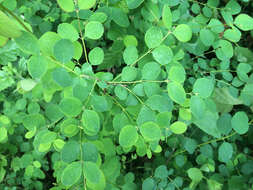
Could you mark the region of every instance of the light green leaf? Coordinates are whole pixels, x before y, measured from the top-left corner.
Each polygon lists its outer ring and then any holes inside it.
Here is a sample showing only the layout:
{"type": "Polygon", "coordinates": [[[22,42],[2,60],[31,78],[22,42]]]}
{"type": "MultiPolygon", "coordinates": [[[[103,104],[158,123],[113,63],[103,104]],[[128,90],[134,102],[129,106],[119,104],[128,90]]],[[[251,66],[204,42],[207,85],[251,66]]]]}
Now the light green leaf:
{"type": "Polygon", "coordinates": [[[186,73],[184,67],[182,65],[178,64],[178,65],[173,66],[169,69],[168,76],[169,80],[174,81],[172,82],[183,83],[185,81],[186,77],[186,73]]]}
{"type": "Polygon", "coordinates": [[[63,68],[56,68],[52,73],[52,77],[55,82],[62,87],[67,87],[72,85],[72,78],[67,71],[63,68]]]}
{"type": "Polygon", "coordinates": [[[57,0],[58,5],[65,11],[68,12],[72,12],[76,9],[73,8],[75,8],[74,1],[72,0],[57,0]]]}
{"type": "Polygon", "coordinates": [[[36,85],[37,84],[34,80],[30,79],[24,79],[20,81],[20,85],[21,89],[23,89],[25,91],[31,91],[36,85]]]}
{"type": "Polygon", "coordinates": [[[57,32],[62,38],[70,40],[73,42],[77,40],[79,37],[79,35],[77,31],[74,26],[68,23],[62,23],[58,25],[57,32]]]}
{"type": "Polygon", "coordinates": [[[123,81],[132,81],[136,79],[137,75],[137,69],[135,67],[131,67],[127,66],[123,68],[122,73],[122,77],[121,77],[123,81]]]}
{"type": "Polygon", "coordinates": [[[63,162],[70,163],[76,160],[77,160],[78,157],[80,153],[80,144],[76,141],[68,141],[63,147],[63,149],[61,151],[61,158],[63,162]]]}
{"type": "Polygon", "coordinates": [[[171,99],[175,102],[179,104],[183,104],[186,100],[186,95],[185,91],[183,87],[180,83],[174,82],[169,82],[167,86],[168,94],[171,99]]]}
{"type": "Polygon", "coordinates": [[[120,132],[119,137],[119,144],[123,147],[132,147],[136,143],[138,139],[138,135],[136,127],[135,127],[131,125],[127,125],[123,127],[120,132]]]}
{"type": "Polygon", "coordinates": [[[246,31],[253,30],[253,18],[246,14],[240,14],[235,18],[234,23],[237,27],[243,31],[246,31]]]}
{"type": "Polygon", "coordinates": [[[235,27],[231,29],[227,29],[224,33],[224,38],[225,38],[230,41],[232,42],[236,42],[235,43],[240,41],[241,36],[241,32],[235,27]]]}
{"type": "Polygon", "coordinates": [[[148,48],[153,48],[158,47],[161,43],[163,39],[163,35],[161,30],[159,29],[161,28],[156,27],[153,27],[149,28],[145,34],[145,42],[148,48]]]}
{"type": "Polygon", "coordinates": [[[194,117],[199,118],[203,117],[204,113],[205,113],[206,107],[204,100],[199,96],[192,96],[190,100],[190,108],[192,113],[194,117]]]}
{"type": "Polygon", "coordinates": [[[41,52],[40,51],[38,40],[32,33],[30,33],[22,31],[22,35],[18,36],[20,37],[15,38],[15,41],[21,50],[22,50],[26,53],[30,54],[37,55],[41,52]]]}
{"type": "Polygon", "coordinates": [[[43,34],[39,39],[39,46],[41,50],[44,54],[45,55],[50,56],[54,56],[53,52],[54,46],[57,41],[61,40],[61,37],[57,34],[54,32],[47,32],[43,34]]]}
{"type": "Polygon", "coordinates": [[[249,121],[248,117],[246,113],[242,111],[238,111],[240,112],[236,112],[232,118],[231,122],[232,124],[232,128],[239,134],[245,134],[247,131],[248,133],[249,125],[248,123],[249,121]]]}
{"type": "Polygon", "coordinates": [[[60,103],[59,106],[61,110],[66,116],[71,117],[75,117],[80,114],[80,113],[82,109],[82,103],[79,99],[72,97],[74,98],[63,98],[60,103]]]}
{"type": "Polygon", "coordinates": [[[140,131],[142,135],[146,141],[159,141],[161,136],[161,132],[159,126],[155,123],[150,121],[145,123],[140,126],[140,131]]]}
{"type": "Polygon", "coordinates": [[[152,54],[155,60],[162,65],[165,65],[171,62],[173,58],[173,53],[170,47],[164,45],[160,45],[162,46],[159,46],[152,51],[152,54]]]}
{"type": "Polygon", "coordinates": [[[41,56],[32,56],[29,60],[27,64],[29,74],[35,79],[37,78],[41,78],[41,76],[42,76],[46,73],[47,69],[47,65],[48,63],[45,57],[41,56]]]}
{"type": "Polygon", "coordinates": [[[63,63],[68,63],[73,58],[74,54],[74,46],[72,42],[70,40],[66,39],[62,39],[58,41],[57,41],[54,46],[53,51],[54,56],[56,59],[57,60],[63,63]]]}
{"type": "Polygon", "coordinates": [[[84,162],[84,166],[83,167],[84,171],[84,176],[86,180],[87,185],[90,189],[99,190],[104,190],[105,188],[105,178],[103,173],[98,167],[95,163],[91,162],[84,162]]]}
{"type": "Polygon", "coordinates": [[[73,162],[67,166],[63,171],[61,177],[61,181],[63,185],[67,186],[71,186],[78,182],[79,178],[80,179],[82,172],[82,164],[79,162],[73,162]]]}
{"type": "Polygon", "coordinates": [[[210,30],[215,33],[220,33],[224,31],[224,27],[223,23],[221,23],[218,19],[212,18],[207,26],[212,29],[210,30]]]}
{"type": "Polygon", "coordinates": [[[173,33],[178,40],[182,42],[187,42],[191,40],[192,36],[192,32],[191,28],[187,25],[185,24],[181,24],[177,26],[173,32],[173,33]]]}
{"type": "Polygon", "coordinates": [[[123,53],[123,58],[126,64],[129,65],[133,64],[138,58],[138,51],[136,47],[134,46],[127,46],[123,53]]]}
{"type": "Polygon", "coordinates": [[[212,79],[204,78],[200,78],[196,80],[193,86],[193,92],[197,94],[201,97],[204,98],[208,98],[212,94],[214,87],[214,83],[212,79]]]}
{"type": "Polygon", "coordinates": [[[85,26],[85,37],[90,38],[88,39],[96,40],[102,37],[104,32],[104,28],[102,24],[99,22],[95,21],[92,21],[88,22],[85,26]]]}
{"type": "Polygon", "coordinates": [[[153,80],[157,79],[157,78],[159,75],[161,71],[160,65],[155,62],[150,62],[146,63],[143,67],[141,72],[142,74],[142,78],[146,80],[153,80]]]}
{"type": "Polygon", "coordinates": [[[116,96],[121,100],[126,100],[128,95],[128,91],[123,87],[118,85],[118,86],[115,87],[114,91],[116,96]]]}
{"type": "Polygon", "coordinates": [[[250,64],[244,63],[239,63],[236,69],[236,70],[238,77],[241,81],[248,82],[249,80],[248,72],[249,73],[250,73],[252,69],[252,66],[250,64]]]}
{"type": "Polygon", "coordinates": [[[146,100],[146,105],[150,107],[153,110],[160,111],[158,112],[163,112],[170,111],[172,108],[172,101],[170,101],[168,97],[159,95],[157,94],[155,94],[148,98],[147,102],[146,100]]]}
{"type": "Polygon", "coordinates": [[[99,65],[103,62],[104,58],[104,53],[103,49],[99,47],[96,47],[90,51],[88,56],[89,58],[89,62],[90,60],[91,65],[99,65]]]}
{"type": "Polygon", "coordinates": [[[206,46],[210,46],[214,43],[215,37],[213,33],[208,29],[204,29],[206,28],[200,30],[200,39],[202,43],[206,46]]]}
{"type": "Polygon", "coordinates": [[[126,0],[127,5],[129,9],[134,9],[140,6],[144,1],[145,0],[126,0]]]}
{"type": "Polygon", "coordinates": [[[218,48],[216,50],[216,56],[221,60],[227,60],[233,57],[234,52],[233,51],[233,47],[232,45],[229,41],[225,40],[219,40],[218,44],[218,48]]]}
{"type": "Polygon", "coordinates": [[[232,158],[233,150],[233,148],[231,144],[226,142],[222,143],[219,147],[218,152],[218,157],[219,161],[226,163],[232,158]]]}
{"type": "Polygon", "coordinates": [[[191,169],[187,170],[187,173],[190,179],[195,182],[200,182],[202,180],[203,176],[203,175],[200,169],[196,168],[189,168],[191,169]]]}
{"type": "Polygon", "coordinates": [[[80,10],[84,10],[91,9],[94,5],[95,7],[96,1],[96,0],[78,0],[78,6],[80,10]]]}
{"type": "Polygon", "coordinates": [[[169,5],[164,5],[162,15],[162,20],[165,27],[170,30],[172,26],[172,15],[169,5]]]}
{"type": "Polygon", "coordinates": [[[184,122],[178,121],[175,122],[170,125],[170,129],[173,133],[177,134],[181,134],[185,132],[187,130],[187,126],[184,122]]]}
{"type": "Polygon", "coordinates": [[[96,135],[99,132],[100,128],[100,119],[98,115],[95,111],[91,110],[85,110],[82,115],[82,122],[84,126],[84,131],[87,135],[92,136],[96,135]]]}
{"type": "Polygon", "coordinates": [[[120,8],[112,7],[111,6],[112,16],[112,20],[118,25],[125,28],[129,26],[130,23],[128,17],[120,8]]]}
{"type": "Polygon", "coordinates": [[[6,140],[6,139],[8,135],[7,136],[7,132],[6,128],[2,127],[0,127],[0,143],[6,140]]]}
{"type": "Polygon", "coordinates": [[[226,4],[225,9],[227,9],[232,13],[230,14],[235,15],[241,12],[241,7],[239,3],[235,0],[231,0],[226,4]]]}
{"type": "Polygon", "coordinates": [[[0,35],[7,38],[15,38],[19,37],[22,33],[16,23],[12,20],[5,14],[1,11],[0,12],[0,35]]]}

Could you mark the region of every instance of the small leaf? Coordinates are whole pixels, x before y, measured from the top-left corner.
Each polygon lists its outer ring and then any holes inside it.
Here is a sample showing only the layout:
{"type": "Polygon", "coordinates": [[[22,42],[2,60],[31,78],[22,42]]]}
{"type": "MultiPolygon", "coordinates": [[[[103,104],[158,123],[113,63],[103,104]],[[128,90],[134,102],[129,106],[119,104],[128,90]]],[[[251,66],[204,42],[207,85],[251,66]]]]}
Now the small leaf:
{"type": "Polygon", "coordinates": [[[127,66],[123,68],[122,73],[122,80],[125,81],[131,81],[135,80],[137,76],[137,72],[138,72],[136,68],[134,67],[129,67],[127,66]]]}
{"type": "Polygon", "coordinates": [[[253,30],[253,18],[246,14],[240,14],[235,18],[234,23],[237,27],[243,31],[246,31],[253,30]]]}
{"type": "Polygon", "coordinates": [[[191,40],[192,36],[192,32],[191,28],[187,25],[185,24],[181,24],[177,26],[173,32],[173,33],[178,40],[182,42],[187,42],[191,40]]]}
{"type": "Polygon", "coordinates": [[[90,38],[88,39],[96,40],[102,37],[103,33],[104,33],[104,29],[103,25],[99,22],[95,21],[92,21],[88,22],[85,26],[85,37],[90,38]]]}
{"type": "Polygon", "coordinates": [[[24,79],[20,81],[20,87],[25,91],[31,91],[36,85],[37,84],[34,80],[30,79],[24,79]]]}
{"type": "Polygon", "coordinates": [[[47,60],[42,56],[32,56],[29,60],[27,64],[29,74],[35,79],[38,78],[40,78],[46,73],[47,69],[47,60]]]}
{"type": "Polygon", "coordinates": [[[61,151],[61,158],[63,162],[70,163],[76,160],[77,160],[78,157],[80,152],[80,144],[76,141],[68,141],[64,146],[62,150],[61,151]]]}
{"type": "Polygon", "coordinates": [[[142,74],[142,78],[146,80],[153,80],[157,79],[157,78],[159,75],[161,71],[160,65],[155,62],[150,62],[146,63],[143,67],[141,72],[142,74]]]}
{"type": "Polygon", "coordinates": [[[200,169],[196,168],[189,168],[191,169],[187,170],[187,175],[188,173],[189,179],[190,177],[192,181],[196,182],[200,182],[202,180],[203,176],[203,175],[200,169]]]}
{"type": "Polygon", "coordinates": [[[170,129],[173,133],[177,134],[181,134],[185,132],[187,130],[187,126],[184,122],[178,121],[175,122],[170,125],[170,129]]]}
{"type": "Polygon", "coordinates": [[[22,33],[19,28],[17,24],[1,11],[0,12],[0,35],[7,38],[14,38],[19,37],[22,33]]]}
{"type": "Polygon", "coordinates": [[[4,141],[5,139],[6,141],[7,136],[7,132],[6,128],[2,127],[0,127],[0,143],[4,141]]]}
{"type": "Polygon", "coordinates": [[[171,62],[173,58],[173,53],[170,47],[164,45],[160,45],[162,46],[159,46],[152,51],[152,54],[155,60],[162,65],[165,65],[171,62]]]}
{"type": "Polygon", "coordinates": [[[76,41],[79,37],[79,35],[77,31],[73,25],[66,23],[62,23],[58,25],[57,32],[62,38],[71,40],[72,42],[76,41]]]}
{"type": "Polygon", "coordinates": [[[232,127],[237,133],[241,135],[241,134],[245,134],[247,131],[248,133],[249,125],[248,123],[249,121],[248,117],[246,113],[242,111],[238,111],[240,112],[236,112],[234,116],[233,116],[231,121],[232,125],[232,127]]]}
{"type": "Polygon", "coordinates": [[[78,0],[77,3],[78,1],[78,6],[80,10],[86,10],[91,9],[94,5],[95,7],[96,1],[97,0],[78,0]]]}
{"type": "Polygon", "coordinates": [[[179,83],[183,83],[185,81],[186,77],[186,73],[184,67],[182,65],[178,64],[179,65],[172,66],[169,71],[168,76],[168,78],[172,81],[179,83]]]}
{"type": "Polygon", "coordinates": [[[179,104],[183,104],[186,100],[186,95],[185,91],[183,87],[180,83],[174,82],[169,82],[167,86],[168,94],[171,99],[175,102],[179,104]]]}
{"type": "Polygon", "coordinates": [[[62,39],[58,41],[57,41],[54,46],[53,51],[54,56],[56,59],[57,60],[61,62],[62,63],[68,63],[73,58],[74,54],[74,46],[72,42],[70,40],[66,39],[62,39]]]}
{"type": "Polygon", "coordinates": [[[200,78],[196,80],[193,86],[193,92],[197,94],[201,97],[204,98],[208,98],[212,94],[214,87],[214,83],[212,79],[204,78],[200,78]]]}
{"type": "Polygon", "coordinates": [[[126,0],[127,5],[129,9],[135,9],[141,5],[144,1],[145,0],[126,0]]]}
{"type": "Polygon", "coordinates": [[[72,0],[57,0],[58,5],[65,11],[68,12],[73,12],[75,8],[74,1],[72,0]]]}
{"type": "Polygon", "coordinates": [[[82,103],[79,99],[75,98],[63,98],[60,103],[59,106],[61,110],[66,116],[71,117],[75,117],[80,114],[80,113],[82,109],[82,103]]]}
{"type": "Polygon", "coordinates": [[[160,140],[161,132],[159,126],[155,123],[150,121],[145,123],[140,126],[140,131],[142,135],[146,141],[158,141],[160,140]]]}
{"type": "Polygon", "coordinates": [[[172,15],[169,5],[164,5],[162,15],[162,20],[165,27],[170,30],[172,26],[172,15]]]}
{"type": "Polygon", "coordinates": [[[134,46],[130,46],[126,47],[126,48],[123,53],[123,58],[126,64],[129,65],[133,64],[138,58],[138,51],[136,47],[134,46]]]}
{"type": "Polygon", "coordinates": [[[72,79],[68,72],[63,68],[56,68],[52,73],[52,77],[55,82],[62,87],[67,87],[72,85],[72,79]]]}
{"type": "Polygon", "coordinates": [[[138,135],[136,127],[135,127],[131,125],[127,125],[121,129],[119,136],[119,142],[122,147],[131,147],[136,143],[138,139],[138,135]]]}
{"type": "Polygon", "coordinates": [[[99,132],[100,128],[100,119],[98,115],[95,111],[91,110],[85,110],[82,115],[82,122],[84,126],[84,132],[88,135],[93,136],[97,134],[99,132]]]}
{"type": "Polygon", "coordinates": [[[90,189],[103,190],[105,189],[105,178],[103,173],[98,167],[95,163],[85,161],[87,162],[84,162],[83,170],[87,185],[90,189]]]}
{"type": "Polygon", "coordinates": [[[99,65],[103,62],[104,58],[104,53],[103,49],[99,47],[96,47],[90,51],[88,56],[89,58],[89,62],[90,60],[91,65],[99,65]]]}
{"type": "Polygon", "coordinates": [[[160,28],[156,27],[152,27],[150,28],[149,28],[145,34],[145,42],[148,48],[153,48],[157,47],[161,44],[163,37],[162,30],[161,32],[160,28]]]}
{"type": "Polygon", "coordinates": [[[61,177],[61,181],[63,185],[67,186],[71,186],[78,182],[79,178],[80,179],[82,172],[82,166],[80,162],[73,162],[67,166],[63,171],[61,177]]]}
{"type": "Polygon", "coordinates": [[[214,34],[209,30],[204,28],[205,29],[201,29],[200,32],[200,39],[203,44],[207,46],[211,46],[214,42],[215,38],[214,34]]]}
{"type": "Polygon", "coordinates": [[[219,147],[218,152],[218,157],[219,161],[226,163],[232,158],[233,150],[233,148],[231,144],[226,142],[222,143],[219,147]]]}

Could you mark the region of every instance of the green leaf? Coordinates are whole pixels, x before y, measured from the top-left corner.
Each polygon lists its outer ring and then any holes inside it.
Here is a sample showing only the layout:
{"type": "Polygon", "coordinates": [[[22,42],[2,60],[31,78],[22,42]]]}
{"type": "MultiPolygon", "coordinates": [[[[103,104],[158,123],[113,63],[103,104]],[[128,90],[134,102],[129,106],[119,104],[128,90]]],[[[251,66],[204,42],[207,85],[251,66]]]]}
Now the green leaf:
{"type": "Polygon", "coordinates": [[[116,86],[114,90],[116,96],[121,100],[126,100],[128,95],[128,91],[123,87],[121,86],[116,86]]]}
{"type": "Polygon", "coordinates": [[[73,12],[75,9],[74,1],[72,0],[57,0],[58,5],[65,11],[68,12],[73,12]]]}
{"type": "Polygon", "coordinates": [[[22,119],[24,120],[22,121],[25,128],[30,131],[34,130],[34,128],[39,128],[45,125],[45,120],[43,116],[44,115],[38,114],[30,114],[26,116],[22,119]]]}
{"type": "Polygon", "coordinates": [[[103,49],[99,47],[96,47],[90,51],[88,57],[91,64],[92,65],[99,65],[103,62],[104,58],[104,53],[103,49]]]}
{"type": "Polygon", "coordinates": [[[253,18],[246,14],[240,14],[235,18],[234,23],[237,27],[243,31],[246,31],[253,30],[253,18]]]}
{"type": "Polygon", "coordinates": [[[142,190],[152,190],[156,188],[156,183],[154,179],[150,177],[148,178],[147,178],[143,181],[142,186],[142,190]]]}
{"type": "Polygon", "coordinates": [[[244,63],[239,63],[236,69],[236,70],[238,77],[241,81],[248,82],[249,80],[248,72],[249,73],[250,73],[252,69],[252,66],[250,64],[244,63]]]}
{"type": "Polygon", "coordinates": [[[82,115],[82,122],[84,126],[84,131],[87,135],[92,136],[96,135],[99,132],[100,128],[100,119],[98,115],[95,111],[91,110],[85,110],[82,115]]]}
{"type": "Polygon", "coordinates": [[[22,35],[18,36],[20,37],[15,38],[15,42],[16,42],[20,49],[26,53],[30,54],[37,55],[41,52],[40,51],[38,40],[32,33],[30,33],[22,31],[22,35]]]}
{"type": "Polygon", "coordinates": [[[222,143],[219,147],[218,152],[218,157],[219,161],[226,163],[232,158],[233,152],[233,148],[231,144],[226,142],[222,143]]]}
{"type": "Polygon", "coordinates": [[[164,45],[160,45],[162,46],[159,46],[152,51],[153,58],[159,63],[162,65],[165,65],[171,62],[173,58],[173,53],[170,47],[164,45]]]}
{"type": "Polygon", "coordinates": [[[85,37],[90,38],[88,39],[96,40],[102,37],[104,32],[104,28],[102,24],[99,22],[95,21],[92,21],[88,22],[85,26],[85,37]]]}
{"type": "Polygon", "coordinates": [[[63,185],[67,186],[71,186],[78,182],[78,181],[81,177],[82,171],[82,166],[80,162],[73,162],[67,166],[63,171],[61,175],[61,181],[63,185]]]}
{"type": "Polygon", "coordinates": [[[143,66],[143,67],[141,71],[142,75],[142,79],[147,80],[153,80],[157,79],[157,78],[159,75],[161,71],[160,65],[159,65],[155,62],[149,62],[147,63],[143,66]]]}
{"type": "Polygon", "coordinates": [[[99,155],[97,148],[94,144],[90,142],[87,142],[83,144],[82,147],[83,160],[86,161],[90,161],[96,163],[98,159],[99,155]]]}
{"type": "Polygon", "coordinates": [[[203,117],[204,113],[205,113],[206,107],[204,100],[199,96],[192,96],[190,100],[190,108],[192,113],[194,117],[199,118],[203,117]]]}
{"type": "Polygon", "coordinates": [[[108,17],[105,13],[101,12],[95,12],[89,17],[89,21],[97,21],[101,23],[104,23],[107,19],[108,17]]]}
{"type": "Polygon", "coordinates": [[[40,78],[46,73],[47,69],[47,65],[48,63],[46,59],[42,56],[32,56],[29,60],[27,64],[29,74],[33,77],[31,78],[37,79],[35,78],[40,78]]]}
{"type": "Polygon", "coordinates": [[[119,8],[111,7],[112,15],[112,20],[118,25],[125,28],[129,26],[130,23],[127,15],[119,8]]]}
{"type": "Polygon", "coordinates": [[[212,79],[206,78],[200,78],[196,80],[193,86],[193,92],[203,98],[208,98],[212,93],[214,89],[214,83],[212,79]]]}
{"type": "Polygon", "coordinates": [[[171,29],[172,25],[172,15],[169,5],[164,5],[162,13],[162,20],[165,27],[169,30],[171,29]]]}
{"type": "Polygon", "coordinates": [[[20,81],[20,85],[21,89],[23,89],[24,91],[28,91],[27,92],[32,90],[36,85],[37,84],[34,80],[30,79],[24,79],[20,81]]]}
{"type": "Polygon", "coordinates": [[[57,34],[54,32],[47,32],[43,34],[39,39],[39,45],[40,49],[44,55],[50,56],[54,56],[53,52],[54,46],[57,41],[61,40],[61,37],[57,34]]]}
{"type": "Polygon", "coordinates": [[[160,111],[158,112],[163,112],[170,111],[172,108],[172,103],[169,99],[167,95],[167,97],[165,96],[163,96],[156,94],[148,98],[147,102],[146,100],[146,105],[150,107],[153,110],[160,111]]]}
{"type": "Polygon", "coordinates": [[[239,3],[235,0],[231,0],[226,4],[225,9],[228,9],[232,15],[235,15],[241,12],[241,7],[239,3]]]}
{"type": "Polygon", "coordinates": [[[135,67],[131,67],[127,66],[123,68],[122,73],[122,77],[121,77],[123,81],[131,81],[135,80],[137,76],[137,72],[138,72],[136,68],[135,67]]]}
{"type": "Polygon", "coordinates": [[[138,139],[138,135],[136,127],[131,125],[127,125],[123,127],[120,132],[119,137],[119,144],[123,147],[127,147],[125,148],[132,147],[136,143],[138,139]]]}
{"type": "Polygon", "coordinates": [[[90,189],[99,190],[104,190],[105,188],[105,178],[103,173],[98,167],[95,163],[91,162],[84,162],[84,167],[83,165],[84,171],[84,176],[86,180],[87,185],[90,189]]]}
{"type": "Polygon", "coordinates": [[[230,41],[232,42],[236,42],[235,43],[240,41],[241,36],[241,32],[235,27],[231,29],[227,29],[224,33],[224,38],[225,38],[230,41]]]}
{"type": "Polygon", "coordinates": [[[74,46],[72,42],[70,40],[66,39],[62,39],[58,41],[57,41],[54,46],[53,51],[54,56],[56,59],[57,60],[61,62],[62,63],[68,63],[73,58],[74,54],[74,46]]]}
{"type": "Polygon", "coordinates": [[[161,31],[159,27],[153,27],[149,28],[145,34],[145,42],[148,48],[153,48],[157,47],[162,43],[163,37],[162,31],[161,31]]]}
{"type": "Polygon", "coordinates": [[[204,29],[206,28],[200,30],[200,39],[202,43],[206,46],[210,46],[214,43],[215,37],[213,33],[208,29],[204,29]]]}
{"type": "Polygon", "coordinates": [[[227,135],[231,132],[232,128],[232,124],[231,122],[232,116],[230,114],[226,113],[225,113],[223,114],[219,117],[219,118],[217,122],[217,126],[219,130],[222,134],[227,135]]]}
{"type": "Polygon", "coordinates": [[[66,136],[68,137],[72,137],[76,135],[79,131],[78,125],[78,121],[76,119],[70,118],[65,120],[64,120],[61,125],[61,133],[66,136]]]}
{"type": "Polygon", "coordinates": [[[184,67],[182,65],[178,64],[178,65],[173,66],[169,69],[168,76],[169,80],[174,81],[172,82],[183,83],[185,81],[186,77],[186,73],[184,67]]]}
{"type": "Polygon", "coordinates": [[[15,38],[19,37],[22,33],[16,23],[12,20],[5,14],[1,11],[0,12],[0,35],[7,38],[15,38]]]}
{"type": "Polygon", "coordinates": [[[140,126],[140,131],[142,135],[146,141],[159,141],[161,136],[161,132],[159,126],[155,123],[150,121],[145,123],[140,126]]]}
{"type": "Polygon", "coordinates": [[[170,129],[173,133],[177,134],[181,134],[185,132],[187,130],[187,126],[184,122],[178,121],[175,122],[170,125],[170,129]]]}
{"type": "Polygon", "coordinates": [[[241,111],[237,112],[233,115],[231,122],[232,124],[232,127],[237,133],[241,135],[242,134],[246,134],[244,133],[248,132],[249,128],[249,123],[248,125],[249,120],[247,114],[245,112],[241,111]]]}
{"type": "Polygon", "coordinates": [[[227,60],[233,57],[234,51],[233,53],[233,48],[232,44],[228,41],[224,40],[219,40],[218,45],[219,46],[216,50],[216,54],[217,58],[219,58],[221,60],[227,60]]]}
{"type": "Polygon", "coordinates": [[[6,140],[7,136],[8,137],[6,128],[2,127],[0,127],[0,143],[6,140]]]}
{"type": "Polygon", "coordinates": [[[203,176],[203,175],[200,169],[196,168],[191,168],[187,170],[187,173],[190,179],[195,182],[200,182],[202,180],[203,176]]]}
{"type": "Polygon", "coordinates": [[[166,179],[168,177],[169,173],[166,166],[165,165],[162,165],[158,166],[155,170],[154,177],[161,179],[166,179]]]}
{"type": "Polygon", "coordinates": [[[76,141],[68,141],[64,146],[62,150],[61,151],[61,158],[63,162],[70,163],[76,160],[77,160],[78,157],[80,152],[80,144],[76,141]]]}
{"type": "Polygon", "coordinates": [[[66,116],[71,117],[75,117],[80,114],[80,113],[82,110],[82,103],[79,99],[72,97],[74,98],[63,98],[60,103],[59,106],[61,110],[66,116]]]}
{"type": "Polygon", "coordinates": [[[141,5],[144,1],[145,0],[126,0],[127,5],[129,9],[135,9],[141,5]]]}
{"type": "Polygon", "coordinates": [[[58,25],[57,32],[62,38],[67,39],[73,42],[77,40],[79,37],[79,35],[77,31],[74,26],[68,23],[62,23],[58,25]]]}
{"type": "Polygon", "coordinates": [[[123,53],[123,58],[126,64],[129,65],[133,64],[138,58],[138,51],[136,47],[134,46],[127,46],[123,53]]]}
{"type": "Polygon", "coordinates": [[[177,26],[173,32],[173,33],[178,40],[182,42],[187,42],[191,40],[192,36],[192,32],[191,28],[187,25],[185,24],[181,24],[177,26]]]}
{"type": "Polygon", "coordinates": [[[169,82],[167,86],[168,94],[171,99],[175,102],[179,104],[184,104],[184,103],[186,100],[186,95],[185,91],[183,87],[180,83],[174,82],[169,82]]]}
{"type": "Polygon", "coordinates": [[[63,68],[56,68],[52,73],[52,77],[55,82],[62,87],[67,87],[72,85],[72,78],[67,71],[63,68]]]}
{"type": "Polygon", "coordinates": [[[215,33],[220,33],[224,31],[224,27],[223,23],[222,23],[217,19],[212,18],[207,26],[212,29],[210,30],[215,33]]]}
{"type": "Polygon", "coordinates": [[[85,10],[90,9],[96,5],[96,0],[78,0],[78,6],[80,10],[85,10]]]}

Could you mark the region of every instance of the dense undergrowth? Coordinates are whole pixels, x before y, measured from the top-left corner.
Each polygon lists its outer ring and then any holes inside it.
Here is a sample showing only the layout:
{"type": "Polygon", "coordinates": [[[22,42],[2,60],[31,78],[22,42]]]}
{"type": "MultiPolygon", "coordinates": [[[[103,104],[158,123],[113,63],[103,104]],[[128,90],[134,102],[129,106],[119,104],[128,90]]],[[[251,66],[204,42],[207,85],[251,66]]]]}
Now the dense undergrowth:
{"type": "Polygon", "coordinates": [[[61,190],[66,189],[79,190],[195,190],[249,190],[253,188],[253,75],[252,71],[253,61],[253,3],[249,0],[120,0],[0,0],[0,166],[0,190],[61,190]]]}

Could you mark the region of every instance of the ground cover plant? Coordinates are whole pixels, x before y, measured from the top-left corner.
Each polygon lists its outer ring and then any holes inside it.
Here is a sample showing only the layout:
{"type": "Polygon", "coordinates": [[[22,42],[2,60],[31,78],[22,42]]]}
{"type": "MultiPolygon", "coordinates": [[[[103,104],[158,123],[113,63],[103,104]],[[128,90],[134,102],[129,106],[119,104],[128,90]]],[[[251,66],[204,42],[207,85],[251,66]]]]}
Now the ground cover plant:
{"type": "Polygon", "coordinates": [[[0,0],[0,190],[65,190],[182,190],[249,190],[253,188],[253,72],[253,3],[248,0],[108,0],[0,0]]]}

